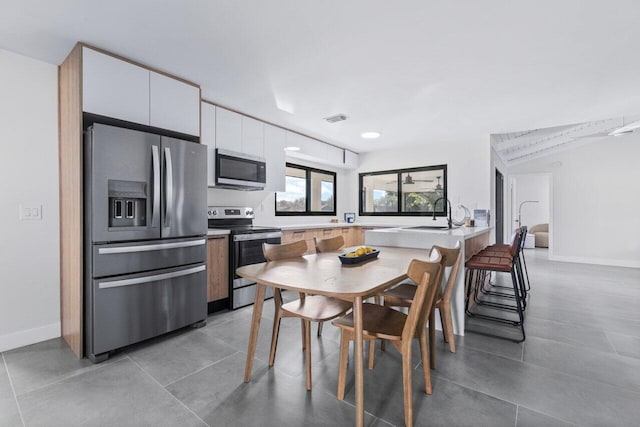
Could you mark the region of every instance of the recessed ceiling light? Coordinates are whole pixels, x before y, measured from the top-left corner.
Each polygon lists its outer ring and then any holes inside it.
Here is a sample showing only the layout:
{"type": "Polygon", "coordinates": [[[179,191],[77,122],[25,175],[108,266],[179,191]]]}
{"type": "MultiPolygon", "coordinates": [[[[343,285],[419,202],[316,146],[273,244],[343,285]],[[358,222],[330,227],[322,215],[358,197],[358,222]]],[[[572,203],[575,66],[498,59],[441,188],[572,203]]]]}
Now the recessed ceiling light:
{"type": "Polygon", "coordinates": [[[373,139],[377,138],[381,136],[380,132],[371,131],[369,132],[363,132],[361,135],[362,138],[369,139],[373,139]]]}
{"type": "Polygon", "coordinates": [[[289,146],[284,148],[285,151],[300,151],[300,147],[294,146],[289,146]]]}

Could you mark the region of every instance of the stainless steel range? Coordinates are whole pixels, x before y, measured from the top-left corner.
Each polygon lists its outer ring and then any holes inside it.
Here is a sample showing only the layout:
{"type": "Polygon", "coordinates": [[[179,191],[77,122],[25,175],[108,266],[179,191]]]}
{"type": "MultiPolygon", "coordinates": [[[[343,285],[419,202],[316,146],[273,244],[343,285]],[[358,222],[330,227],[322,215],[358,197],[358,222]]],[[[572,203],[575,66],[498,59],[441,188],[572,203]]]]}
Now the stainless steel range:
{"type": "MultiPolygon", "coordinates": [[[[230,230],[229,265],[229,282],[230,308],[235,309],[252,304],[255,296],[256,284],[252,281],[238,276],[234,273],[238,267],[259,263],[266,261],[263,255],[262,248],[262,243],[271,243],[280,244],[282,234],[280,228],[257,226],[253,226],[254,213],[253,209],[248,207],[208,207],[208,228],[226,229],[230,230]]],[[[265,298],[272,298],[272,290],[268,287],[265,298]]]]}

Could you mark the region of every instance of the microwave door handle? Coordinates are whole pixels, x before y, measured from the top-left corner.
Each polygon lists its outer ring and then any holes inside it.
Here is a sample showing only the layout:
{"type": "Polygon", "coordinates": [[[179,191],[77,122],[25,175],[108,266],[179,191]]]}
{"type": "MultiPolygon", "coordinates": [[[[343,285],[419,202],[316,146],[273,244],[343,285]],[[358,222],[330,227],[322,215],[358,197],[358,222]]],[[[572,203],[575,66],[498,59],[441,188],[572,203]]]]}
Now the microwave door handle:
{"type": "Polygon", "coordinates": [[[165,189],[165,221],[164,225],[169,228],[172,220],[174,200],[173,193],[173,170],[172,165],[171,152],[169,147],[165,147],[165,163],[166,167],[165,174],[166,172],[165,189]]]}
{"type": "Polygon", "coordinates": [[[156,229],[159,225],[160,201],[160,166],[159,151],[158,146],[152,144],[152,159],[153,181],[153,192],[152,196],[153,200],[152,213],[151,227],[156,229]]]}

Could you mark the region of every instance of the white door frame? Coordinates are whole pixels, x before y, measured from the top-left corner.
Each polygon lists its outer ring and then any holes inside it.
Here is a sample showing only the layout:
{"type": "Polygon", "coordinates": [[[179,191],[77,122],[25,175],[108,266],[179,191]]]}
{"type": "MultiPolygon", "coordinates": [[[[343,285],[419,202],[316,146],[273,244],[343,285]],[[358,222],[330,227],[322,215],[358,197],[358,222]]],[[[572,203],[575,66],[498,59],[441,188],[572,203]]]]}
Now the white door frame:
{"type": "MultiPolygon", "coordinates": [[[[526,173],[510,174],[507,179],[508,191],[506,192],[508,206],[509,236],[512,234],[515,229],[520,226],[516,222],[518,214],[518,206],[516,206],[517,178],[524,176],[544,176],[548,177],[549,193],[549,242],[548,255],[550,259],[553,255],[554,239],[555,234],[553,216],[554,211],[553,204],[554,197],[553,194],[553,173],[547,172],[549,173],[526,173]]],[[[505,214],[505,220],[507,217],[505,214]]]]}

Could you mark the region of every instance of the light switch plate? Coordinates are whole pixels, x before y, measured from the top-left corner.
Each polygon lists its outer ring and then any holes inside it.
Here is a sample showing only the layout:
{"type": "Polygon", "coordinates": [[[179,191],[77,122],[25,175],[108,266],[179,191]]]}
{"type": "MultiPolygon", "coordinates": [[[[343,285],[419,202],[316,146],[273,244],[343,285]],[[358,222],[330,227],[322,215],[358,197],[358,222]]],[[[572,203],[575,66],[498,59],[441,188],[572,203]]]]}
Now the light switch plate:
{"type": "Polygon", "coordinates": [[[42,220],[42,205],[31,205],[27,206],[23,205],[19,205],[19,216],[20,220],[42,220]]]}

